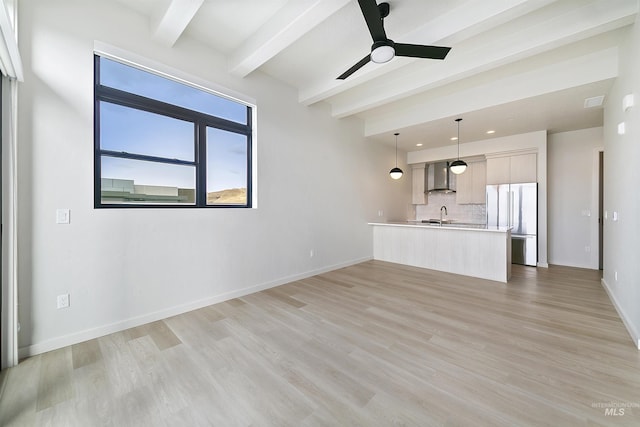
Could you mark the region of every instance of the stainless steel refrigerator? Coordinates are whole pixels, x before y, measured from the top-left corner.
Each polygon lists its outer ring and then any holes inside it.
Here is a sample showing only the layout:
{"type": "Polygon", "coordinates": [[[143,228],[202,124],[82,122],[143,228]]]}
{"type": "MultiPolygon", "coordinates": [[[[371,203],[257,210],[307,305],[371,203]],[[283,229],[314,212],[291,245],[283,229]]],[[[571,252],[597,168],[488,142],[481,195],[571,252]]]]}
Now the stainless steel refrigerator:
{"type": "Polygon", "coordinates": [[[512,228],[512,263],[535,266],[537,262],[537,183],[526,183],[522,184],[513,184],[491,185],[487,186],[486,195],[487,204],[486,208],[487,214],[487,226],[492,227],[503,226],[512,228]]]}

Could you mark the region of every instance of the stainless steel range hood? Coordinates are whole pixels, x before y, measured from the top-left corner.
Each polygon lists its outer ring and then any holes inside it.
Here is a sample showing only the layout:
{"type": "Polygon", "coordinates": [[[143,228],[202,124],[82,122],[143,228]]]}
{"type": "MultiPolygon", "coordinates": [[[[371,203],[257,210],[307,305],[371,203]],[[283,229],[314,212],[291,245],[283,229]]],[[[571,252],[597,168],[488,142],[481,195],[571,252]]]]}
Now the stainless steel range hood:
{"type": "Polygon", "coordinates": [[[450,193],[455,192],[455,175],[451,174],[449,169],[450,163],[447,161],[433,163],[428,165],[428,170],[424,177],[426,181],[425,186],[427,193],[435,192],[450,193]]]}

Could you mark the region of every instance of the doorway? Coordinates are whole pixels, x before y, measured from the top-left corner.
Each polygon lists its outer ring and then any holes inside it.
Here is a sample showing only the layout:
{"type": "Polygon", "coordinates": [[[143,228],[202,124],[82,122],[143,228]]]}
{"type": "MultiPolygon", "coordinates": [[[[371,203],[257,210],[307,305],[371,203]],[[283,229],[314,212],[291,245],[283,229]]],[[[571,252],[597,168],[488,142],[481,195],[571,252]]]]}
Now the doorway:
{"type": "Polygon", "coordinates": [[[604,152],[600,150],[598,161],[598,236],[599,252],[598,250],[599,258],[599,269],[603,271],[603,242],[604,238],[603,235],[604,227],[603,229],[604,215],[604,203],[603,199],[604,191],[604,152]]]}

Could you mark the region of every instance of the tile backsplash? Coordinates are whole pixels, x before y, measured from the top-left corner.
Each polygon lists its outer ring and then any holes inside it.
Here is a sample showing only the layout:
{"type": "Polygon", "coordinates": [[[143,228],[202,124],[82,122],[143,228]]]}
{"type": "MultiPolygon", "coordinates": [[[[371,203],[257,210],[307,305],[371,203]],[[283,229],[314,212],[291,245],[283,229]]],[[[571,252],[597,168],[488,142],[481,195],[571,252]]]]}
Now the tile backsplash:
{"type": "Polygon", "coordinates": [[[447,207],[448,215],[442,217],[459,222],[479,224],[486,224],[486,205],[482,204],[466,205],[458,205],[456,202],[456,193],[430,193],[428,196],[428,205],[416,205],[416,220],[440,218],[440,209],[443,205],[447,207]]]}

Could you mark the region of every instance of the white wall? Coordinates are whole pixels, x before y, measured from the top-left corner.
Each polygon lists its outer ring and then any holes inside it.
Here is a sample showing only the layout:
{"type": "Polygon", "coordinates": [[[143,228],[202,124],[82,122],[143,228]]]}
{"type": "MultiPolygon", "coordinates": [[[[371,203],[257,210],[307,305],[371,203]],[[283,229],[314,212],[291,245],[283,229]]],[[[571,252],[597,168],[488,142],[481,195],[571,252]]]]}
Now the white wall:
{"type": "Polygon", "coordinates": [[[96,0],[35,0],[20,3],[20,47],[26,73],[19,95],[19,254],[20,344],[22,356],[48,350],[301,277],[367,259],[372,256],[372,232],[366,221],[406,217],[410,199],[410,173],[398,182],[390,179],[387,172],[394,164],[394,147],[365,143],[361,121],[331,119],[327,106],[305,107],[298,104],[294,89],[259,72],[241,80],[226,73],[226,60],[197,42],[182,37],[172,49],[150,42],[148,21],[116,3],[96,0]],[[95,41],[106,43],[255,98],[258,108],[258,209],[93,209],[93,50],[95,41]],[[55,225],[55,208],[71,208],[71,225],[55,225]],[[56,294],[71,293],[71,308],[56,310],[56,294]],[[384,218],[377,218],[378,210],[384,210],[384,218]]]}
{"type": "MultiPolygon", "coordinates": [[[[548,267],[547,240],[548,229],[547,222],[547,135],[545,130],[523,134],[489,139],[461,144],[462,150],[468,157],[504,152],[531,149],[537,151],[538,202],[538,267],[548,267]]],[[[407,153],[407,163],[411,164],[424,162],[429,163],[451,158],[451,147],[440,147],[438,148],[415,151],[407,153]]]]}
{"type": "Polygon", "coordinates": [[[603,149],[603,129],[600,127],[553,134],[548,135],[548,187],[549,263],[553,264],[595,269],[599,269],[598,260],[598,156],[603,149]]]}
{"type": "Polygon", "coordinates": [[[636,344],[640,348],[640,192],[640,168],[636,166],[640,160],[640,54],[640,22],[637,17],[634,26],[629,29],[625,41],[620,48],[619,76],[606,100],[604,122],[605,161],[604,170],[605,187],[604,198],[604,209],[609,214],[604,223],[604,273],[603,282],[636,344]],[[622,109],[622,98],[631,92],[635,95],[635,107],[625,113],[622,109]],[[626,132],[623,136],[617,133],[618,125],[625,121],[626,132]],[[612,215],[615,211],[619,216],[618,221],[613,221],[612,215]]]}

